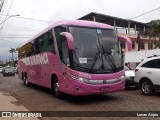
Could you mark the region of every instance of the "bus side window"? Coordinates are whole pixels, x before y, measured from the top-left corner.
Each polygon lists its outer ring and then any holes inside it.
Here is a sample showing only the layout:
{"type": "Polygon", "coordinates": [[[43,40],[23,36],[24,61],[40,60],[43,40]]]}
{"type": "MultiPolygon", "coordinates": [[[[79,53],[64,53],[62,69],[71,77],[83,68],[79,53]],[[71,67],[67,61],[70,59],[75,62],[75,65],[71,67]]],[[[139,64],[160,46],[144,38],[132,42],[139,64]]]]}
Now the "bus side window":
{"type": "Polygon", "coordinates": [[[33,41],[30,42],[30,43],[32,47],[31,48],[30,53],[29,51],[29,56],[32,55],[34,55],[36,50],[35,46],[35,42],[33,41]]]}
{"type": "Polygon", "coordinates": [[[33,54],[33,46],[32,42],[29,43],[25,46],[28,46],[26,52],[27,50],[27,56],[29,56],[33,54]]]}
{"type": "Polygon", "coordinates": [[[38,54],[42,52],[43,41],[44,41],[43,35],[42,35],[35,40],[35,44],[36,54],[38,54]]]}
{"type": "Polygon", "coordinates": [[[33,43],[34,50],[34,54],[36,54],[40,53],[39,42],[39,38],[40,37],[36,38],[34,44],[33,43]]]}
{"type": "Polygon", "coordinates": [[[49,51],[53,53],[55,53],[54,43],[53,39],[52,30],[51,30],[47,32],[43,35],[43,44],[42,51],[44,52],[49,51]]]}
{"type": "Polygon", "coordinates": [[[46,44],[47,40],[48,39],[46,34],[43,34],[43,45],[41,47],[41,52],[43,52],[47,51],[46,48],[47,48],[46,44]]]}
{"type": "Polygon", "coordinates": [[[40,53],[44,51],[43,50],[44,39],[43,35],[39,37],[38,48],[40,52],[40,53]]]}
{"type": "Polygon", "coordinates": [[[54,29],[57,43],[59,53],[61,61],[62,59],[62,40],[66,39],[65,38],[65,37],[60,35],[61,32],[66,32],[66,28],[62,26],[59,26],[54,29]]]}
{"type": "Polygon", "coordinates": [[[26,44],[22,47],[19,49],[19,57],[23,57],[21,58],[26,57],[27,57],[34,54],[33,43],[35,41],[31,41],[33,42],[30,42],[26,44]]]}
{"type": "Polygon", "coordinates": [[[51,29],[48,33],[47,31],[48,40],[47,44],[48,48],[49,51],[55,53],[54,43],[53,38],[52,31],[51,29]]]}
{"type": "Polygon", "coordinates": [[[69,59],[69,55],[68,46],[67,39],[63,39],[65,40],[62,40],[62,59],[63,63],[65,63],[68,67],[70,64],[69,59]]]}

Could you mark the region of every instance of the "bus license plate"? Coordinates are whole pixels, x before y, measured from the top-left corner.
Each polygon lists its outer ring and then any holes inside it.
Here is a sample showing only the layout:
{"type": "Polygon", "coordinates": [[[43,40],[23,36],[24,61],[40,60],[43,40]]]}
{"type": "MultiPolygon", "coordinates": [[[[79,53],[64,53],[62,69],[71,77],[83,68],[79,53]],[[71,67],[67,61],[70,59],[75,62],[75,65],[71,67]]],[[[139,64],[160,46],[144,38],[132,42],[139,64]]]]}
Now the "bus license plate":
{"type": "Polygon", "coordinates": [[[101,86],[100,91],[105,91],[109,90],[109,87],[102,87],[101,86]]]}

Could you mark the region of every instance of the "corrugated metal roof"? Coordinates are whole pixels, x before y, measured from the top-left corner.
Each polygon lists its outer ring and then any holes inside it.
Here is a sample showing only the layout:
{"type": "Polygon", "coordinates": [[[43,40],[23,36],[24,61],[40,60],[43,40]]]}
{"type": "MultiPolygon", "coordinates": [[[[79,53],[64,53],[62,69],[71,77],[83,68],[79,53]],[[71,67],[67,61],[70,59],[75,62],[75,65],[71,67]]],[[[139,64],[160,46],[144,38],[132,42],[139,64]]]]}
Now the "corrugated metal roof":
{"type": "Polygon", "coordinates": [[[121,27],[128,27],[128,23],[130,22],[130,27],[133,28],[135,27],[135,23],[136,25],[137,30],[139,28],[143,29],[144,25],[147,29],[149,26],[149,25],[145,23],[140,22],[127,19],[120,18],[116,17],[103,14],[94,12],[92,12],[78,19],[82,20],[86,20],[93,21],[95,16],[96,20],[96,22],[99,22],[107,24],[114,26],[114,21],[116,21],[116,26],[121,27]]]}

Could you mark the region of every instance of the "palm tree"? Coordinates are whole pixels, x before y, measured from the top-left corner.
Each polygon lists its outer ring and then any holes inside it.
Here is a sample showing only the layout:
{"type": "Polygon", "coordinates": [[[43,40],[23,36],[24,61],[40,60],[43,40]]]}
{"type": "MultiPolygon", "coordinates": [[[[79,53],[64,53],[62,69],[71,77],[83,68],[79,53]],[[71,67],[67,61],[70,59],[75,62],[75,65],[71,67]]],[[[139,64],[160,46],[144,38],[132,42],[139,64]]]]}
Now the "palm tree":
{"type": "Polygon", "coordinates": [[[10,48],[9,52],[12,54],[11,59],[11,66],[13,66],[15,61],[13,61],[13,53],[15,53],[20,49],[18,48],[10,48]]]}
{"type": "Polygon", "coordinates": [[[12,54],[11,59],[12,61],[13,59],[13,53],[16,53],[16,50],[14,48],[10,48],[9,52],[12,54]]]}
{"type": "Polygon", "coordinates": [[[20,48],[16,48],[15,51],[18,51],[19,49],[20,48]]]}

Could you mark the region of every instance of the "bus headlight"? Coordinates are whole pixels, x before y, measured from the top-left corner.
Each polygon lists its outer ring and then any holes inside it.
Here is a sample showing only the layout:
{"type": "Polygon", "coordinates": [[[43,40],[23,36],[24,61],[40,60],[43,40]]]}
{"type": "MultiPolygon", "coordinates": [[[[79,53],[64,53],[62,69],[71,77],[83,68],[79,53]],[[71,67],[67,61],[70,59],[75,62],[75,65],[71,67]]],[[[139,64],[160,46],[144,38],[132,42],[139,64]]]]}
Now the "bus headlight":
{"type": "Polygon", "coordinates": [[[89,79],[83,78],[78,76],[72,75],[71,74],[71,78],[78,81],[86,83],[88,83],[89,79]]]}
{"type": "Polygon", "coordinates": [[[119,77],[120,80],[124,80],[125,78],[125,76],[123,76],[119,77]]]}

